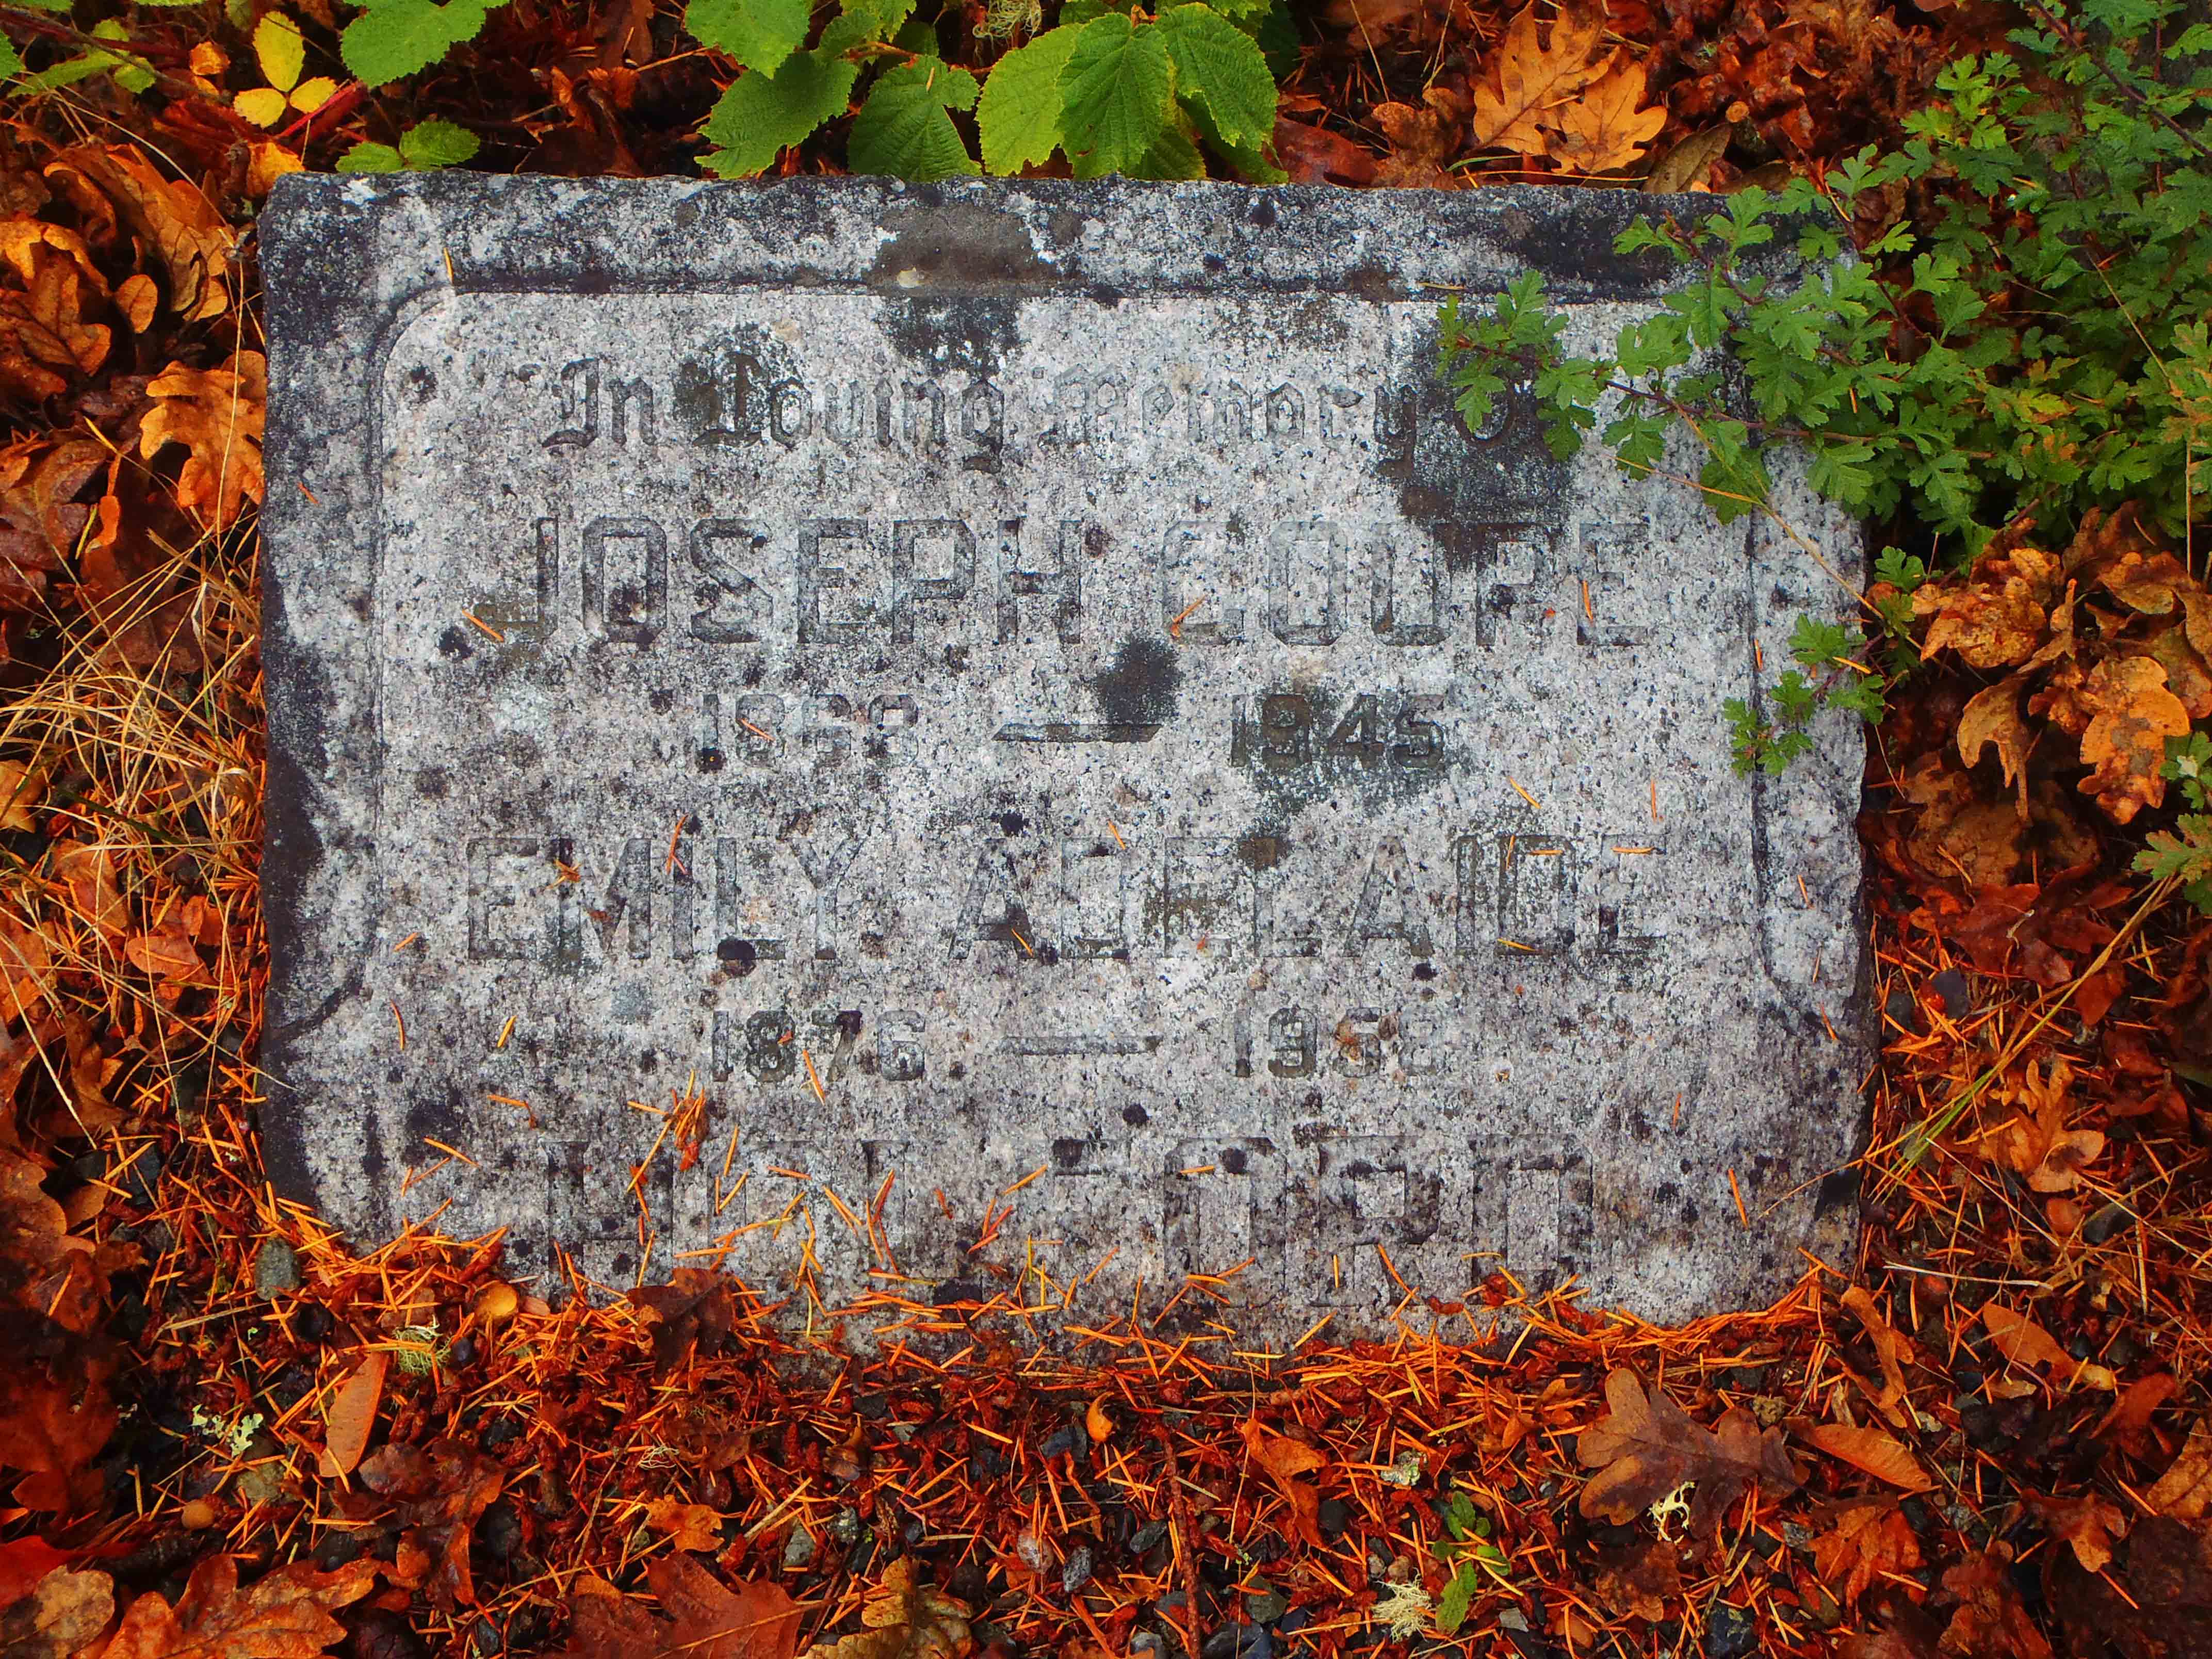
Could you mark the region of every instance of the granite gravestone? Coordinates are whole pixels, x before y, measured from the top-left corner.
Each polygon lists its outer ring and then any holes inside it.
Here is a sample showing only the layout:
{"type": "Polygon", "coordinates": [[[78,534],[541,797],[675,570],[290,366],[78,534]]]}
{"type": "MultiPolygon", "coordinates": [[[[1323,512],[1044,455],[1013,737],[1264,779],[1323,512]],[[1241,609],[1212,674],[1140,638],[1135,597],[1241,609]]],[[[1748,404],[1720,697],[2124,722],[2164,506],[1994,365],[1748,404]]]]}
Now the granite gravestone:
{"type": "MultiPolygon", "coordinates": [[[[1650,197],[1490,190],[1449,195],[1100,184],[697,183],[291,177],[262,224],[271,328],[265,658],[272,743],[264,888],[276,963],[264,1060],[271,1172],[364,1240],[427,1219],[451,1236],[505,1226],[522,1272],[574,1266],[617,1288],[712,1259],[811,1308],[992,1299],[1093,1325],[1138,1309],[1280,1342],[1333,1313],[1338,1335],[1419,1324],[1498,1270],[1665,1318],[1763,1297],[1843,1240],[1869,1044],[1856,811],[1863,738],[1839,718],[1783,779],[1738,775],[1723,703],[1768,695],[1799,614],[1849,615],[1849,594],[1790,534],[1757,518],[1724,528],[1680,484],[1626,480],[1601,450],[1557,462],[1523,404],[1470,432],[1435,379],[1437,301],[1540,269],[1583,345],[1657,302],[1674,273],[1611,248],[1650,197]]],[[[1856,539],[1783,468],[1789,520],[1848,571],[1856,539]]]]}

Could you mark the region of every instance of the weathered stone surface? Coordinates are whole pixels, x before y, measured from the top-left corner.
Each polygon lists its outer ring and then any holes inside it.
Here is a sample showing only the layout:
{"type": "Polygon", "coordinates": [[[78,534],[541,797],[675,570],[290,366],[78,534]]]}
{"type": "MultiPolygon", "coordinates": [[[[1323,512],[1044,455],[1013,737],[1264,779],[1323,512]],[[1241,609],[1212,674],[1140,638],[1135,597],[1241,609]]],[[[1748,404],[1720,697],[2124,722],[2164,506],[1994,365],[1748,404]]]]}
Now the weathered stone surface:
{"type": "MultiPolygon", "coordinates": [[[[1869,1045],[1856,814],[1863,738],[1838,718],[1784,780],[1734,772],[1723,702],[1765,695],[1801,611],[1842,614],[1844,590],[1779,528],[1752,520],[1723,530],[1680,485],[1625,481],[1602,453],[1554,462],[1525,411],[1470,435],[1432,379],[1437,284],[1486,293],[1535,265],[1587,343],[1662,293],[1668,270],[1611,252],[1612,235],[1651,198],[1487,190],[1450,196],[1097,185],[699,184],[290,178],[262,226],[272,332],[265,645],[272,745],[265,890],[275,955],[266,1109],[272,1170],[365,1239],[427,1219],[455,1235],[508,1226],[516,1261],[628,1285],[721,1244],[749,1281],[821,1296],[1069,1305],[1079,1324],[1164,1310],[1194,1272],[1234,1273],[1172,1311],[1279,1342],[1333,1313],[1338,1335],[1418,1323],[1498,1268],[1666,1317],[1762,1297],[1843,1239],[1869,1045]]],[[[1850,569],[1856,534],[1788,484],[1790,522],[1850,569]]]]}

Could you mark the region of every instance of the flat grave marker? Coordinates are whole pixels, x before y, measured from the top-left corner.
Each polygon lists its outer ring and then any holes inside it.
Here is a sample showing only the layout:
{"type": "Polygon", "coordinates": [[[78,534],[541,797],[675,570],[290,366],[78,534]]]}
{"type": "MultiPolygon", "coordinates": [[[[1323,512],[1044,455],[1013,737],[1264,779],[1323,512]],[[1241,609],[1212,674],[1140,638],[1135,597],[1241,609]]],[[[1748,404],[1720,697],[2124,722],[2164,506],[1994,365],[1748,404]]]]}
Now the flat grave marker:
{"type": "MultiPolygon", "coordinates": [[[[1783,778],[1739,775],[1722,704],[1768,694],[1798,615],[1849,616],[1850,595],[1779,526],[1755,516],[1723,529],[1680,483],[1625,479],[1602,449],[1555,461],[1523,403],[1470,433],[1435,377],[1436,304],[1448,285],[1481,297],[1538,267],[1585,345],[1659,300],[1673,274],[1611,240],[1653,198],[1490,189],[1450,195],[1097,184],[696,183],[297,177],[281,181],[261,233],[272,331],[265,651],[272,746],[264,886],[275,960],[264,1067],[271,1173],[366,1243],[422,1220],[454,1237],[508,1227],[513,1270],[557,1280],[560,1259],[616,1289],[713,1260],[811,1310],[990,1301],[1091,1326],[1131,1311],[1271,1340],[1421,1328],[1497,1270],[1663,1318],[1758,1300],[1845,1240],[1870,1042],[1857,811],[1863,735],[1838,716],[1783,778]]],[[[1786,514],[1845,570],[1858,543],[1784,467],[1786,514]]]]}

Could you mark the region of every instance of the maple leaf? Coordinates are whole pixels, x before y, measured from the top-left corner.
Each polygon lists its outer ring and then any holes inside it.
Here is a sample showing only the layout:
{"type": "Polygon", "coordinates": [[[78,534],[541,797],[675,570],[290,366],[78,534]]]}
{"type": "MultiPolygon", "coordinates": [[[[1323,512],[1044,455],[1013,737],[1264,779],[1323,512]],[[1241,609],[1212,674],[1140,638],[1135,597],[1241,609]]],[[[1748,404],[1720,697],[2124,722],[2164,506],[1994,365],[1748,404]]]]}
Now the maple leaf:
{"type": "Polygon", "coordinates": [[[807,1650],[806,1659],[963,1659],[974,1648],[966,1603],[918,1582],[913,1559],[902,1557],[887,1569],[881,1584],[863,1607],[861,1616],[866,1630],[833,1642],[817,1643],[807,1650]]]}
{"type": "Polygon", "coordinates": [[[258,503],[264,496],[262,452],[267,388],[266,361],[261,353],[240,350],[228,366],[202,371],[174,363],[148,384],[148,393],[160,401],[142,423],[139,448],[141,457],[149,459],[171,442],[184,445],[190,453],[178,480],[179,501],[202,523],[220,532],[234,521],[246,498],[258,503]]]}
{"type": "Polygon", "coordinates": [[[1319,1493],[1312,1485],[1296,1477],[1326,1467],[1327,1456],[1310,1446],[1268,1431],[1255,1419],[1248,1419],[1240,1430],[1249,1459],[1267,1474],[1291,1505],[1294,1527],[1303,1540],[1316,1549],[1327,1547],[1318,1523],[1319,1493]]]}
{"type": "Polygon", "coordinates": [[[296,1562],[273,1570],[241,1591],[236,1557],[216,1553],[198,1563],[175,1608],[156,1592],[136,1598],[98,1659],[313,1659],[347,1633],[331,1612],[359,1600],[372,1588],[378,1566],[374,1561],[357,1561],[331,1573],[296,1562]]]}
{"type": "Polygon", "coordinates": [[[1473,149],[1507,148],[1532,157],[1548,154],[1553,137],[1548,128],[1553,109],[1582,92],[1597,76],[1600,66],[1590,62],[1603,36],[1603,12],[1563,9],[1553,25],[1548,44],[1540,39],[1534,6],[1531,5],[1514,17],[1491,65],[1492,73],[1475,87],[1470,140],[1473,149]]]}
{"type": "Polygon", "coordinates": [[[1617,173],[1635,165],[1667,122],[1664,106],[1641,110],[1646,91],[1646,70],[1623,52],[1616,53],[1610,68],[1577,100],[1558,112],[1558,135],[1550,153],[1569,170],[1586,173],[1617,173]]]}
{"type": "Polygon", "coordinates": [[[1874,1581],[1887,1572],[1908,1572],[1923,1564],[1917,1541],[1893,1497],[1846,1504],[1836,1513],[1834,1528],[1814,1537],[1810,1548],[1821,1581],[1845,1605],[1854,1602],[1874,1581]]]}
{"type": "Polygon", "coordinates": [[[1583,1487],[1577,1504],[1583,1516],[1626,1524],[1687,1481],[1696,1485],[1687,1523],[1693,1536],[1713,1538],[1728,1509],[1754,1480],[1775,1492],[1792,1492],[1800,1482],[1779,1429],[1762,1430],[1744,1407],[1732,1407],[1711,1431],[1696,1424],[1662,1391],[1648,1396],[1634,1373],[1622,1367],[1609,1373],[1604,1383],[1609,1413],[1579,1436],[1576,1452],[1582,1467],[1601,1470],[1583,1487]]]}

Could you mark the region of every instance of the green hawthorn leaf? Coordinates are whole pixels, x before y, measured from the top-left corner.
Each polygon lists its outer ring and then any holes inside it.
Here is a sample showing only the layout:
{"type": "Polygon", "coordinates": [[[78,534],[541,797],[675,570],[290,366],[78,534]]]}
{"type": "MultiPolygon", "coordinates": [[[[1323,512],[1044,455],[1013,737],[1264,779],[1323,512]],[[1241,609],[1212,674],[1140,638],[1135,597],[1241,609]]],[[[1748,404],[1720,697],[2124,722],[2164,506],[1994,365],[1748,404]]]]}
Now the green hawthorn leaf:
{"type": "Polygon", "coordinates": [[[424,121],[404,134],[398,149],[410,168],[429,170],[458,165],[473,158],[480,148],[480,140],[472,131],[442,118],[424,121]]]}
{"type": "Polygon", "coordinates": [[[377,87],[405,77],[441,60],[453,46],[472,39],[481,31],[489,9],[486,0],[453,0],[443,5],[434,0],[373,0],[366,10],[346,27],[340,39],[341,56],[348,70],[368,86],[377,87]]]}
{"type": "Polygon", "coordinates": [[[25,65],[13,42],[0,35],[0,78],[11,77],[22,72],[25,65]]]}
{"type": "Polygon", "coordinates": [[[1251,37],[1206,4],[1176,5],[1160,14],[1157,24],[1174,64],[1176,94],[1186,106],[1204,109],[1222,141],[1230,145],[1257,146],[1273,137],[1278,89],[1262,51],[1251,37]]]}
{"type": "Polygon", "coordinates": [[[685,14],[685,28],[704,45],[722,51],[746,68],[772,76],[792,53],[804,46],[811,21],[811,0],[690,0],[685,14]]]}
{"type": "Polygon", "coordinates": [[[702,127],[702,136],[717,149],[702,159],[703,166],[720,177],[744,177],[757,173],[774,163],[782,149],[801,143],[823,123],[845,112],[859,70],[854,64],[813,52],[792,54],[773,77],[748,70],[726,89],[702,127]]]}
{"type": "Polygon", "coordinates": [[[914,64],[890,68],[879,76],[853,123],[847,157],[853,172],[886,173],[927,183],[981,171],[947,114],[948,108],[968,109],[978,100],[978,84],[971,74],[931,58],[921,58],[914,64]]]}
{"type": "Polygon", "coordinates": [[[337,171],[345,173],[397,173],[404,169],[406,162],[396,148],[379,143],[362,141],[353,145],[337,162],[337,171]]]}
{"type": "Polygon", "coordinates": [[[1132,170],[1159,139],[1169,125],[1172,73],[1167,45],[1158,26],[1137,27],[1126,16],[1109,13],[1083,26],[1059,81],[1064,100],[1064,147],[1077,176],[1085,178],[1132,170]]]}
{"type": "Polygon", "coordinates": [[[1079,29],[1062,26],[1048,31],[1001,58],[988,71],[977,107],[983,164],[992,174],[1011,175],[1024,165],[1046,162],[1063,139],[1062,96],[1059,81],[1076,43],[1079,29]]]}

